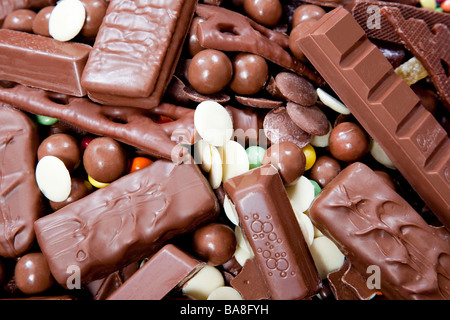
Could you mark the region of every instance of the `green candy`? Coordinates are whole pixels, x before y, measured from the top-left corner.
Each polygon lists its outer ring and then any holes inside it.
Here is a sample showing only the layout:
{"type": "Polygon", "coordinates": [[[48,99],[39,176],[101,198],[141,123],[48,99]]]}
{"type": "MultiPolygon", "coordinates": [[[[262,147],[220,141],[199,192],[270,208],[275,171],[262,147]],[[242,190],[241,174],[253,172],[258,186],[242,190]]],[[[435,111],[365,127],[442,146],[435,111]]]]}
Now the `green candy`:
{"type": "Polygon", "coordinates": [[[246,149],[246,151],[250,165],[250,169],[253,169],[258,167],[261,166],[261,163],[266,151],[265,149],[259,146],[251,146],[246,149]]]}
{"type": "Polygon", "coordinates": [[[321,192],[321,188],[317,182],[311,179],[310,178],[310,182],[313,184],[314,188],[314,196],[316,196],[321,192]]]}
{"type": "Polygon", "coordinates": [[[36,116],[37,122],[42,125],[44,125],[49,126],[54,124],[59,121],[58,120],[58,119],[45,116],[37,115],[36,116]]]}

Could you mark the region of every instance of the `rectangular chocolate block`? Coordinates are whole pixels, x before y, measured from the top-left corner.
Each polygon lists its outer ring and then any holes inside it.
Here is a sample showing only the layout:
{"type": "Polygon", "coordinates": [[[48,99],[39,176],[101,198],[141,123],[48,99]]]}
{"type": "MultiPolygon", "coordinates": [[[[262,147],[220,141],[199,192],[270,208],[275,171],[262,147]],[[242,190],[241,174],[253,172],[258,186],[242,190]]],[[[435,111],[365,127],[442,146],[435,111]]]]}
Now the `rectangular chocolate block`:
{"type": "Polygon", "coordinates": [[[197,1],[191,0],[171,0],[167,1],[147,0],[140,1],[122,0],[112,0],[100,28],[92,51],[82,76],[82,84],[87,90],[91,99],[103,104],[132,106],[146,108],[150,108],[158,105],[175,69],[192,18],[197,1]]]}
{"type": "Polygon", "coordinates": [[[79,269],[80,280],[82,284],[101,278],[135,261],[149,256],[155,252],[174,236],[194,230],[200,224],[215,219],[219,211],[218,202],[210,186],[196,165],[189,164],[177,165],[167,160],[158,160],[148,167],[127,175],[98,190],[84,198],[36,221],[35,230],[38,242],[42,251],[46,257],[53,275],[58,282],[64,286],[74,271],[79,269]]]}
{"type": "Polygon", "coordinates": [[[65,94],[76,96],[84,96],[87,92],[81,85],[81,75],[91,50],[90,45],[72,42],[61,42],[50,38],[28,33],[5,29],[0,29],[0,80],[4,80],[13,81],[25,85],[65,94]]]}
{"type": "Polygon", "coordinates": [[[181,286],[205,265],[205,263],[195,259],[172,244],[168,244],[163,247],[146,262],[138,271],[134,273],[132,277],[123,283],[112,295],[108,297],[108,300],[160,300],[173,289],[181,286]]]}
{"type": "Polygon", "coordinates": [[[321,280],[298,223],[280,176],[275,168],[270,165],[265,165],[233,178],[228,179],[224,184],[225,191],[235,207],[239,217],[240,224],[252,248],[255,255],[254,259],[259,269],[261,276],[265,283],[271,299],[282,300],[302,299],[311,296],[317,292],[321,284],[321,280]]]}
{"type": "Polygon", "coordinates": [[[450,299],[450,288],[448,284],[450,280],[450,233],[443,227],[431,227],[423,219],[408,203],[369,168],[364,164],[357,162],[347,167],[334,179],[328,184],[314,200],[309,210],[310,217],[315,226],[325,235],[332,239],[360,274],[378,278],[381,285],[381,291],[388,299],[450,299]],[[380,270],[375,274],[374,269],[380,270]]]}
{"type": "Polygon", "coordinates": [[[363,30],[349,12],[342,8],[337,8],[324,16],[309,30],[309,34],[299,39],[298,44],[307,57],[373,139],[378,142],[393,163],[443,224],[450,230],[450,141],[446,131],[428,110],[424,108],[417,96],[402,78],[396,75],[389,62],[367,37],[363,30]]]}

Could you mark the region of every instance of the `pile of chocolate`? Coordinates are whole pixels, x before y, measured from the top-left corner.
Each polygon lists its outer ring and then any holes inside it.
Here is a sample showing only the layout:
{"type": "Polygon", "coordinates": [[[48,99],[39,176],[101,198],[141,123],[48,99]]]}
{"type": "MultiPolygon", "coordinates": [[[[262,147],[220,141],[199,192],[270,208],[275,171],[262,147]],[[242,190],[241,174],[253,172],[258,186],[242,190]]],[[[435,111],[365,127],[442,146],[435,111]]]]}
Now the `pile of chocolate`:
{"type": "Polygon", "coordinates": [[[370,299],[450,299],[450,115],[450,1],[405,0],[384,2],[372,0],[166,0],[4,0],[0,2],[0,294],[0,299],[82,299],[137,300],[176,299],[217,300],[267,299],[280,300],[309,299],[365,300],[370,299]]]}

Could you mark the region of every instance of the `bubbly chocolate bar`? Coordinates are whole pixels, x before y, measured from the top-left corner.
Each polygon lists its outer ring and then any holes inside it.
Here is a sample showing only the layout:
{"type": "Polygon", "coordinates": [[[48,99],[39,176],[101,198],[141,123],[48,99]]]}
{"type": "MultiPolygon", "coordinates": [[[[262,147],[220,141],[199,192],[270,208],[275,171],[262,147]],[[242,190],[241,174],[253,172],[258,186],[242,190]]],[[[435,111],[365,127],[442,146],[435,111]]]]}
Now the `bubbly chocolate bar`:
{"type": "Polygon", "coordinates": [[[135,261],[149,256],[158,250],[170,239],[177,235],[192,231],[201,224],[216,218],[219,211],[218,202],[209,184],[196,165],[189,164],[177,165],[167,160],[160,160],[147,167],[136,172],[129,174],[98,190],[76,202],[68,205],[54,213],[41,218],[35,222],[35,229],[38,242],[42,251],[46,257],[53,275],[62,286],[66,286],[75,268],[79,268],[80,282],[84,284],[103,277],[135,261]]]}
{"type": "Polygon", "coordinates": [[[450,278],[450,233],[443,227],[433,227],[427,224],[419,214],[398,194],[391,188],[375,173],[363,163],[357,162],[347,167],[334,179],[330,182],[314,200],[309,211],[310,219],[320,231],[333,240],[357,271],[363,275],[368,275],[368,267],[375,266],[379,269],[379,278],[382,293],[389,299],[450,299],[450,289],[448,285],[450,278]]]}
{"type": "Polygon", "coordinates": [[[43,36],[17,31],[5,29],[0,29],[0,80],[5,80],[17,82],[22,84],[47,90],[81,97],[86,94],[86,90],[82,87],[80,78],[91,50],[91,46],[84,44],[72,42],[62,42],[43,36]]]}
{"type": "Polygon", "coordinates": [[[91,99],[102,104],[134,106],[144,108],[151,108],[158,105],[174,72],[192,18],[197,1],[191,0],[171,0],[167,1],[145,0],[141,1],[121,0],[112,0],[108,6],[108,10],[97,35],[92,51],[82,76],[82,86],[86,88],[91,99]]]}
{"type": "Polygon", "coordinates": [[[178,287],[179,288],[207,263],[199,261],[172,244],[167,244],[156,253],[139,269],[126,281],[108,297],[108,300],[159,300],[163,298],[172,290],[178,287]]]}
{"type": "Polygon", "coordinates": [[[7,257],[17,257],[29,250],[35,238],[33,226],[34,221],[41,215],[42,196],[34,178],[34,172],[36,164],[36,154],[38,146],[38,135],[36,126],[29,117],[19,110],[0,104],[0,256],[7,257]]]}
{"type": "Polygon", "coordinates": [[[327,14],[311,28],[310,33],[301,38],[297,42],[305,54],[356,118],[364,127],[372,138],[378,142],[394,164],[442,223],[450,230],[450,157],[450,141],[446,131],[434,117],[421,103],[417,96],[404,80],[397,76],[391,65],[375,45],[370,42],[363,30],[349,12],[342,8],[337,8],[327,14]]]}
{"type": "Polygon", "coordinates": [[[224,189],[229,198],[235,206],[241,226],[255,254],[254,258],[262,279],[265,283],[269,298],[277,300],[291,299],[303,299],[314,295],[319,289],[321,285],[321,280],[298,223],[280,176],[276,169],[270,165],[265,165],[225,181],[224,189]]]}

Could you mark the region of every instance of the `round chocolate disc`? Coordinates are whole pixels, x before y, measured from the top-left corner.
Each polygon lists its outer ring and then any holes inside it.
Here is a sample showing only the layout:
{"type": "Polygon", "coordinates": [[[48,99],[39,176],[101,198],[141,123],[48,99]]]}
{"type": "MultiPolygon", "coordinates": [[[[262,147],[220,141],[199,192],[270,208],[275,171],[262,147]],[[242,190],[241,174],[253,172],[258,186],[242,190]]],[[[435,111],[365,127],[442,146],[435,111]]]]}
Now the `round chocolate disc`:
{"type": "Polygon", "coordinates": [[[314,105],[317,101],[317,94],[314,85],[304,78],[294,73],[290,72],[281,72],[276,75],[275,80],[278,89],[281,94],[288,100],[304,106],[309,106],[314,105]]]}
{"type": "Polygon", "coordinates": [[[321,136],[327,134],[329,130],[329,123],[326,115],[321,109],[316,106],[310,106],[308,107],[297,104],[291,102],[287,102],[286,109],[288,114],[294,123],[298,126],[303,130],[313,135],[321,136]]]}

